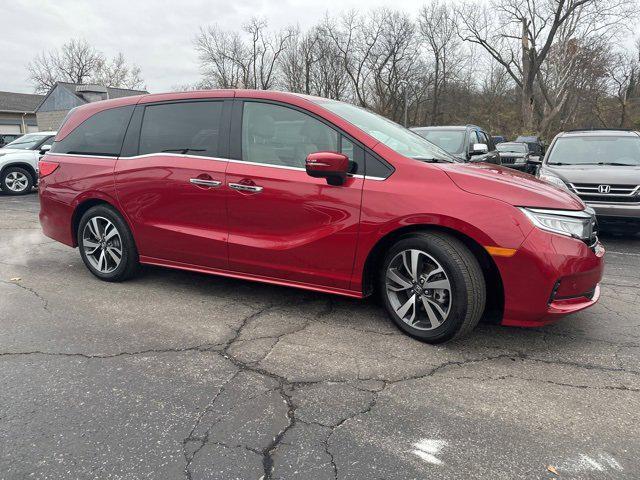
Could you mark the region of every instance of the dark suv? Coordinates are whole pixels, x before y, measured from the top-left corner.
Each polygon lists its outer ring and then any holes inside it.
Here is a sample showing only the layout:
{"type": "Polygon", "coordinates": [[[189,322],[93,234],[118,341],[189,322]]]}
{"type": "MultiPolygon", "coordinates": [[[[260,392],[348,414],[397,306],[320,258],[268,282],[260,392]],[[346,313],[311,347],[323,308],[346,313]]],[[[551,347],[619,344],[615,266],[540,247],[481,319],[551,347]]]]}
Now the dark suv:
{"type": "Polygon", "coordinates": [[[411,130],[427,140],[435,144],[452,155],[466,162],[485,162],[500,165],[501,163],[500,156],[496,149],[493,139],[486,131],[479,127],[474,125],[468,125],[464,126],[441,126],[419,127],[410,128],[411,130]]]}

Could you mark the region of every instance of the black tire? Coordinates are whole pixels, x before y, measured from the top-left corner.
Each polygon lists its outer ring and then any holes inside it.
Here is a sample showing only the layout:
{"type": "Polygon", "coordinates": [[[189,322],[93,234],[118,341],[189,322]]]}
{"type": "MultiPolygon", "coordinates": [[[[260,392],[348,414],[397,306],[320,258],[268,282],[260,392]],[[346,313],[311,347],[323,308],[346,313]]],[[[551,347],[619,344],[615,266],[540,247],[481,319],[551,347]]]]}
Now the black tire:
{"type": "Polygon", "coordinates": [[[437,232],[425,232],[406,236],[397,241],[387,252],[379,275],[379,290],[384,305],[391,319],[398,328],[407,334],[426,343],[435,344],[462,337],[475,328],[483,313],[486,300],[486,284],[482,270],[477,259],[463,243],[451,235],[437,232]],[[430,272],[422,274],[417,282],[413,280],[410,269],[404,270],[403,280],[411,279],[412,287],[392,281],[391,286],[400,289],[407,298],[416,295],[414,304],[405,315],[409,317],[411,308],[416,319],[421,319],[415,325],[422,324],[422,329],[409,324],[399,316],[392,302],[397,306],[403,304],[404,298],[400,298],[401,294],[387,288],[387,273],[392,262],[392,270],[397,273],[402,268],[404,258],[411,258],[414,251],[424,252],[420,256],[423,268],[428,268],[430,272]],[[426,310],[427,306],[435,303],[423,300],[425,291],[432,300],[442,299],[447,308],[447,315],[440,315],[432,308],[430,313],[437,316],[441,323],[433,322],[426,310]],[[429,282],[431,278],[449,283],[449,289],[427,289],[428,285],[437,285],[429,282]],[[433,261],[437,262],[444,273],[438,274],[435,265],[433,261]]]}
{"type": "MultiPolygon", "coordinates": [[[[83,214],[80,220],[77,233],[77,241],[82,259],[89,271],[98,278],[105,281],[114,282],[118,282],[126,280],[132,277],[138,272],[140,265],[136,245],[130,230],[128,226],[120,214],[111,206],[105,204],[92,207],[83,214]],[[92,257],[85,248],[84,237],[91,229],[85,230],[89,222],[94,218],[101,223],[106,219],[116,228],[119,241],[116,246],[120,246],[121,252],[120,264],[112,264],[113,269],[110,271],[101,271],[93,264],[89,257],[92,257]]],[[[87,239],[93,240],[88,234],[87,239]]]]}
{"type": "Polygon", "coordinates": [[[3,170],[0,180],[0,186],[5,194],[14,196],[27,194],[31,192],[34,184],[34,179],[31,173],[27,170],[21,167],[13,166],[9,166],[3,170]],[[15,187],[11,177],[17,175],[22,179],[26,179],[26,185],[22,182],[19,190],[15,187]]]}

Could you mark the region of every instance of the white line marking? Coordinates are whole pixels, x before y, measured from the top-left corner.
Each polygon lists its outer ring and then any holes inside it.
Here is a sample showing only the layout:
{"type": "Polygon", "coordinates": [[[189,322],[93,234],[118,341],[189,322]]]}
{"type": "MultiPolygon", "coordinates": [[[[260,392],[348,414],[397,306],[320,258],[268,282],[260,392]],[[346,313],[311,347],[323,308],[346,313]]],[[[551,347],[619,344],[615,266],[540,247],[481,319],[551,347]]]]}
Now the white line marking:
{"type": "Polygon", "coordinates": [[[640,256],[640,254],[638,253],[621,252],[613,251],[608,251],[607,249],[606,254],[622,255],[639,256],[640,256]]]}
{"type": "Polygon", "coordinates": [[[443,447],[448,445],[447,441],[435,439],[423,439],[413,444],[414,448],[412,452],[426,462],[436,465],[442,465],[443,461],[434,455],[439,454],[443,447]]]}

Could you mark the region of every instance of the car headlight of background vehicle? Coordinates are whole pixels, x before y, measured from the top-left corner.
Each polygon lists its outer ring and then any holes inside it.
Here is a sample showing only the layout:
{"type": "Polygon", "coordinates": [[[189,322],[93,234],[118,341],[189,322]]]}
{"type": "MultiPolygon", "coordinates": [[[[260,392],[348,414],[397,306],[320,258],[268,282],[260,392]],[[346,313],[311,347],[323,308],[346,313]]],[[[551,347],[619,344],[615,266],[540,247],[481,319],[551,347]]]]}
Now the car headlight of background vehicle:
{"type": "Polygon", "coordinates": [[[542,172],[538,175],[540,179],[561,187],[567,189],[567,187],[563,180],[556,176],[546,173],[542,172]]]}
{"type": "Polygon", "coordinates": [[[587,210],[580,211],[558,210],[552,210],[520,207],[520,209],[531,221],[535,226],[543,230],[587,241],[591,239],[595,225],[595,218],[593,213],[587,210]]]}

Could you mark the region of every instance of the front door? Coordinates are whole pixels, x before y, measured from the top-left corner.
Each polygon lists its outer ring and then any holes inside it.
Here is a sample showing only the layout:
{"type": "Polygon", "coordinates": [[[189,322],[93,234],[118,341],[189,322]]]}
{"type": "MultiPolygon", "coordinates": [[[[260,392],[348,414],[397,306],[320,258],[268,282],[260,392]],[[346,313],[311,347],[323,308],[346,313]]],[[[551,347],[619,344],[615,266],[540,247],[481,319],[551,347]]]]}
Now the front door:
{"type": "Polygon", "coordinates": [[[133,118],[141,117],[137,155],[122,157],[117,162],[115,174],[118,199],[133,227],[139,252],[144,261],[160,260],[224,270],[228,266],[226,245],[227,225],[225,182],[226,159],[218,158],[223,139],[222,131],[224,102],[209,100],[148,105],[141,107],[145,112],[133,118]]]}
{"type": "Polygon", "coordinates": [[[288,281],[348,289],[351,275],[357,242],[363,178],[349,177],[343,186],[329,186],[324,179],[316,179],[307,175],[304,167],[307,154],[319,151],[341,151],[353,155],[354,145],[333,128],[307,113],[284,105],[254,101],[236,102],[236,108],[243,113],[235,118],[241,131],[236,148],[238,160],[231,160],[228,165],[226,179],[228,189],[229,255],[230,269],[255,275],[288,281]]]}

